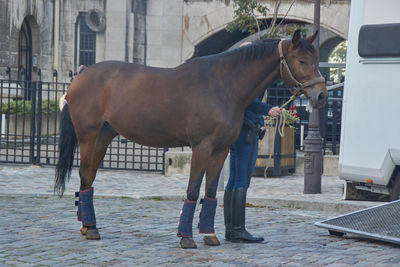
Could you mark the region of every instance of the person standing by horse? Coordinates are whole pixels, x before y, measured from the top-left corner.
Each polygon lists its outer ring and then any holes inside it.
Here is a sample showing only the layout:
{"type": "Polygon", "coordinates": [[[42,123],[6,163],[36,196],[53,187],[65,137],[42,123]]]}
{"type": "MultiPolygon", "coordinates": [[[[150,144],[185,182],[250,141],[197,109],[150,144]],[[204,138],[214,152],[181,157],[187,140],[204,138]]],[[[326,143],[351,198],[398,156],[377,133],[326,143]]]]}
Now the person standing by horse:
{"type": "MultiPolygon", "coordinates": [[[[247,190],[249,188],[251,177],[253,173],[258,152],[258,142],[263,136],[265,132],[261,131],[260,127],[264,125],[263,115],[275,116],[279,116],[281,110],[277,107],[272,107],[271,105],[261,102],[263,98],[263,94],[257,98],[246,108],[243,125],[238,138],[230,147],[230,176],[224,194],[224,203],[225,237],[226,241],[238,242],[255,243],[262,242],[265,238],[252,236],[245,228],[245,213],[247,190]]],[[[250,42],[243,42],[240,47],[251,44],[250,42]]]]}

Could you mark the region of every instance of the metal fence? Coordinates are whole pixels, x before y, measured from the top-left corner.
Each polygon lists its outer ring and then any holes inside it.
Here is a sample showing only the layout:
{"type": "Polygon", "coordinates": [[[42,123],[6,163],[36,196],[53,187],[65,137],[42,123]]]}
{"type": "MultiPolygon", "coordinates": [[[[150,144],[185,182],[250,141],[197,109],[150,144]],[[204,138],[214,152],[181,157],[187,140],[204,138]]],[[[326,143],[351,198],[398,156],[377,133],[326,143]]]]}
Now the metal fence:
{"type": "MultiPolygon", "coordinates": [[[[0,143],[0,162],[11,163],[20,163],[56,165],[58,157],[58,151],[60,112],[58,108],[58,100],[66,91],[69,83],[34,81],[27,81],[13,80],[10,78],[5,80],[0,80],[0,107],[1,113],[0,124],[1,128],[0,143]]],[[[109,146],[105,157],[100,167],[114,169],[128,169],[146,171],[164,172],[164,157],[165,149],[148,147],[136,144],[120,136],[116,136],[109,146]]],[[[75,156],[74,165],[79,166],[80,160],[78,148],[75,156]]]]}
{"type": "MultiPolygon", "coordinates": [[[[1,112],[0,123],[1,130],[0,139],[0,162],[55,165],[58,158],[58,149],[60,112],[58,108],[58,100],[66,91],[69,84],[57,82],[57,72],[54,73],[55,82],[31,81],[12,80],[10,76],[4,80],[0,80],[0,108],[1,112]]],[[[118,135],[112,140],[100,168],[121,169],[127,169],[147,171],[164,172],[165,152],[169,149],[153,148],[136,144],[118,135]]],[[[343,86],[330,86],[328,102],[321,113],[320,124],[321,135],[324,139],[324,149],[326,153],[339,154],[343,86]]],[[[306,109],[308,102],[306,98],[300,96],[291,106],[295,105],[300,118],[295,124],[295,143],[298,150],[303,150],[303,141],[308,131],[308,113],[306,109]]],[[[268,103],[275,106],[283,104],[290,98],[291,94],[286,88],[268,88],[268,103]]],[[[339,63],[334,66],[324,64],[322,68],[338,68],[332,83],[338,82],[338,78],[342,81],[344,65],[339,63]]],[[[74,165],[79,167],[80,161],[79,148],[75,156],[74,165]]],[[[40,69],[38,75],[40,79],[40,69]]]]}
{"type": "MultiPolygon", "coordinates": [[[[340,140],[341,122],[342,101],[343,91],[343,84],[330,90],[329,91],[327,104],[320,113],[320,130],[321,136],[324,140],[324,149],[325,153],[331,153],[335,155],[339,153],[340,140]]],[[[307,136],[309,112],[307,110],[308,101],[304,96],[300,96],[288,107],[293,109],[295,105],[299,117],[294,126],[296,128],[295,137],[296,149],[303,150],[304,147],[303,142],[306,136],[307,136]]],[[[279,106],[286,102],[290,98],[291,94],[286,88],[269,88],[267,102],[268,103],[274,106],[279,106]]]]}

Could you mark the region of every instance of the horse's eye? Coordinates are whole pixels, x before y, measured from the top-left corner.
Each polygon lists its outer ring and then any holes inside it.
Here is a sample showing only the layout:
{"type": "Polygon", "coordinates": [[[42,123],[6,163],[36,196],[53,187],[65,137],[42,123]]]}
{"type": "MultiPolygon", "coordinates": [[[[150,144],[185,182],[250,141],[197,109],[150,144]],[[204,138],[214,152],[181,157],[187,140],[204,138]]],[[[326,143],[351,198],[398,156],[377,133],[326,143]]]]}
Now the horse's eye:
{"type": "Polygon", "coordinates": [[[305,61],[300,60],[299,62],[302,64],[305,64],[303,65],[307,64],[305,61]]]}

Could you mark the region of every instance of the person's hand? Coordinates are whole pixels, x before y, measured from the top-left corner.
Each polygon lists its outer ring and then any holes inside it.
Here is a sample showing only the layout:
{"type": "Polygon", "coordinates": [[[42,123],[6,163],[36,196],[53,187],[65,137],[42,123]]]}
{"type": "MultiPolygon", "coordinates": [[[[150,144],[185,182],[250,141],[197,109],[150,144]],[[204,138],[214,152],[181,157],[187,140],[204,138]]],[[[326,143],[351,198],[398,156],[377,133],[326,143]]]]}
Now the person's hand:
{"type": "Polygon", "coordinates": [[[280,108],[276,106],[276,107],[271,108],[268,113],[269,116],[276,117],[280,115],[281,111],[281,109],[280,108]]]}

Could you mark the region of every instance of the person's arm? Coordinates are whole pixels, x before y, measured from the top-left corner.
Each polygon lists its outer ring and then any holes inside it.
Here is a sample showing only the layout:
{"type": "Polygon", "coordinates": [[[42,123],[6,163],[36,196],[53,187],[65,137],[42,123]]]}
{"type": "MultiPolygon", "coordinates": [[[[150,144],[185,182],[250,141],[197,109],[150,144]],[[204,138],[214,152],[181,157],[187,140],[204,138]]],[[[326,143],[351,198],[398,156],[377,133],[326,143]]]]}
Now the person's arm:
{"type": "Polygon", "coordinates": [[[272,107],[271,105],[261,102],[257,97],[247,108],[247,110],[257,114],[268,115],[269,112],[272,107]]]}

